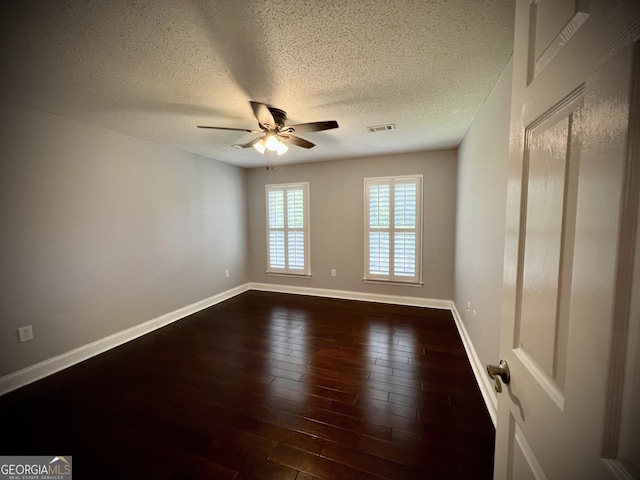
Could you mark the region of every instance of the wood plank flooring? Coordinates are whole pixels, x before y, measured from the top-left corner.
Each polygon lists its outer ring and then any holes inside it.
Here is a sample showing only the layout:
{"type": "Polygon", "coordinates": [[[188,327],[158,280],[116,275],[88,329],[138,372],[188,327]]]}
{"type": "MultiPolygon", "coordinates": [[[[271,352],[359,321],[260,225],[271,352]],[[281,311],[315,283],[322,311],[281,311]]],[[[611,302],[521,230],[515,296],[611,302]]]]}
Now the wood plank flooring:
{"type": "Polygon", "coordinates": [[[0,422],[3,431],[0,455],[72,455],[75,478],[190,479],[492,479],[494,431],[449,311],[263,292],[250,291],[47,378],[0,397],[0,422]]]}

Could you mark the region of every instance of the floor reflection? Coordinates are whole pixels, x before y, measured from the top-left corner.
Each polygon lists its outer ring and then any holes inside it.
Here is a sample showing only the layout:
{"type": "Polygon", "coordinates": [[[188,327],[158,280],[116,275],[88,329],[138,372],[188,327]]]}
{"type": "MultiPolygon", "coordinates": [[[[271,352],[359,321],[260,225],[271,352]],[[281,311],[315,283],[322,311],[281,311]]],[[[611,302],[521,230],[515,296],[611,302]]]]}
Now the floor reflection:
{"type": "Polygon", "coordinates": [[[390,416],[399,416],[413,419],[417,419],[418,400],[422,386],[420,370],[416,365],[416,356],[421,353],[418,339],[410,325],[393,323],[386,319],[369,323],[367,331],[368,335],[365,352],[370,369],[367,386],[366,394],[361,396],[359,400],[362,405],[367,407],[367,420],[376,423],[389,423],[390,416]]]}
{"type": "Polygon", "coordinates": [[[309,329],[309,316],[307,312],[281,307],[273,310],[268,320],[267,333],[270,341],[263,351],[264,357],[260,367],[263,373],[274,377],[267,387],[266,394],[267,406],[271,408],[285,409],[300,413],[305,411],[309,384],[302,381],[305,371],[305,366],[309,363],[312,353],[308,347],[309,329]],[[284,401],[289,405],[283,405],[284,401]]]}

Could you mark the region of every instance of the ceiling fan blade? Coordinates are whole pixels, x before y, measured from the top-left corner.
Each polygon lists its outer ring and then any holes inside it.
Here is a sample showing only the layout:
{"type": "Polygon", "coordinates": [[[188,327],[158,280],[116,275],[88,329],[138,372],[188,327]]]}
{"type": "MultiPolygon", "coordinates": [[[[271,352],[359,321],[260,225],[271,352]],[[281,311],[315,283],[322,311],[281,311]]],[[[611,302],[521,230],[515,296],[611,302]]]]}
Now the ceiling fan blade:
{"type": "Polygon", "coordinates": [[[268,125],[275,128],[276,123],[267,105],[260,103],[251,101],[250,103],[254,114],[260,125],[268,125]]]}
{"type": "Polygon", "coordinates": [[[235,131],[239,131],[253,133],[264,133],[260,130],[252,130],[248,129],[232,128],[224,127],[204,126],[200,126],[200,125],[196,128],[209,129],[224,130],[235,131]]]}
{"type": "Polygon", "coordinates": [[[298,146],[309,149],[315,146],[315,144],[308,141],[299,137],[298,137],[291,135],[282,135],[282,137],[291,143],[298,146]]]}
{"type": "Polygon", "coordinates": [[[340,127],[339,126],[336,120],[327,121],[304,123],[295,125],[291,125],[287,126],[287,129],[293,129],[294,132],[299,133],[321,131],[340,127]]]}
{"type": "Polygon", "coordinates": [[[254,146],[252,145],[254,145],[264,138],[265,137],[257,137],[257,138],[245,144],[241,145],[233,145],[234,147],[241,148],[249,148],[254,146]]]}

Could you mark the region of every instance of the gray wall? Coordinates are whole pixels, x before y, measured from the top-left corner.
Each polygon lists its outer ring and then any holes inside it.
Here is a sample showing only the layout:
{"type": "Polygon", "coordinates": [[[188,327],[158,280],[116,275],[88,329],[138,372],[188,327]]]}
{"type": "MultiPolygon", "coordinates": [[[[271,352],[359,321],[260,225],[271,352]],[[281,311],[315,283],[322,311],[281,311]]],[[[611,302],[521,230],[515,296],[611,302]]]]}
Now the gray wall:
{"type": "Polygon", "coordinates": [[[454,299],[482,363],[496,362],[499,342],[511,72],[510,62],[458,150],[414,153],[245,170],[93,126],[26,108],[6,106],[0,119],[0,143],[4,158],[0,165],[0,259],[2,263],[2,289],[0,295],[0,377],[250,281],[284,285],[438,299],[454,299]],[[363,283],[363,178],[416,173],[424,174],[424,287],[387,286],[363,283]],[[266,256],[264,184],[310,181],[311,257],[312,277],[307,279],[266,275],[266,256]],[[16,328],[30,324],[34,326],[35,340],[22,344],[17,343],[16,328]],[[465,311],[468,300],[478,315],[465,311]],[[337,268],[337,278],[330,277],[330,268],[337,268]]]}
{"type": "Polygon", "coordinates": [[[442,299],[453,299],[457,161],[455,150],[448,150],[302,164],[270,169],[262,168],[251,169],[248,174],[250,277],[252,281],[268,283],[372,293],[442,299]],[[363,178],[370,177],[420,173],[424,174],[424,230],[423,271],[424,287],[414,287],[365,284],[363,280],[364,244],[364,207],[363,178]],[[281,277],[265,274],[267,258],[264,185],[307,180],[310,184],[311,263],[312,278],[281,277]],[[329,271],[334,267],[338,275],[332,279],[329,271]]]}
{"type": "Polygon", "coordinates": [[[455,303],[482,364],[498,362],[500,330],[503,275],[504,238],[506,214],[507,166],[509,154],[509,138],[512,65],[510,61],[486,101],[459,148],[459,157],[455,282],[455,303]],[[467,312],[468,301],[472,305],[467,312]]]}
{"type": "Polygon", "coordinates": [[[0,292],[0,377],[247,282],[246,171],[208,159],[46,113],[5,105],[0,120],[0,143],[2,154],[0,165],[0,253],[2,288],[0,292]],[[21,344],[17,342],[17,327],[33,324],[35,340],[21,344]],[[230,269],[231,278],[225,278],[224,269],[230,269]]]}

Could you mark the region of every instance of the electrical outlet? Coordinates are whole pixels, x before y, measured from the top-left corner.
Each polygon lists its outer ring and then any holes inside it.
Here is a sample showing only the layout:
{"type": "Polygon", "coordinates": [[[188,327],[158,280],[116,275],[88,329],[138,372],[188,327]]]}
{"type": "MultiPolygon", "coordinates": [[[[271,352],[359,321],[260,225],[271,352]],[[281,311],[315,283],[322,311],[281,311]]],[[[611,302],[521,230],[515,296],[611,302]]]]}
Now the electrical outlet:
{"type": "Polygon", "coordinates": [[[18,328],[18,335],[20,343],[24,343],[25,342],[33,339],[33,330],[31,325],[30,325],[18,328]]]}
{"type": "Polygon", "coordinates": [[[230,276],[230,272],[229,269],[225,269],[225,277],[229,278],[228,277],[230,276]]]}
{"type": "Polygon", "coordinates": [[[471,302],[469,302],[471,301],[467,302],[467,305],[466,310],[469,311],[471,307],[471,302]]]}
{"type": "Polygon", "coordinates": [[[337,276],[337,272],[336,269],[331,269],[331,277],[335,277],[337,276]]]}

